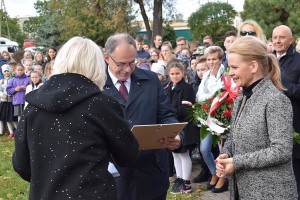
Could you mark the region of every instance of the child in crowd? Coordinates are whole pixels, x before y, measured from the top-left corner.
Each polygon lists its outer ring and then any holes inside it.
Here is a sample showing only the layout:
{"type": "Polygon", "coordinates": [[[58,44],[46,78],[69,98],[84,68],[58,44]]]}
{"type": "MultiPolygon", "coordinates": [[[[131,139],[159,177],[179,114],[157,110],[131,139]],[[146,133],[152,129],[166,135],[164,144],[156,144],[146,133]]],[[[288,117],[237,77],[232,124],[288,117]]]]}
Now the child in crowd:
{"type": "Polygon", "coordinates": [[[7,122],[7,126],[9,131],[9,136],[11,139],[14,135],[13,130],[13,111],[14,109],[12,103],[12,96],[8,94],[7,94],[6,90],[8,82],[11,78],[10,66],[6,64],[2,66],[2,69],[3,77],[0,81],[0,101],[1,99],[0,108],[0,134],[1,136],[4,132],[4,122],[7,122]]]}
{"type": "Polygon", "coordinates": [[[163,86],[164,87],[166,86],[167,82],[167,80],[165,76],[165,66],[161,63],[153,63],[151,67],[151,71],[155,72],[157,75],[159,79],[163,86]]]}
{"type": "Polygon", "coordinates": [[[29,59],[27,59],[24,61],[25,75],[29,77],[31,72],[33,68],[33,60],[29,59]]]}
{"type": "Polygon", "coordinates": [[[190,122],[183,130],[184,136],[184,140],[181,148],[173,151],[174,164],[176,172],[177,178],[174,183],[171,193],[175,194],[178,193],[188,193],[192,191],[190,180],[191,173],[192,169],[192,162],[189,153],[190,149],[196,144],[199,139],[199,132],[197,131],[197,127],[193,123],[187,109],[190,109],[190,107],[182,104],[182,101],[186,101],[194,103],[196,98],[192,86],[185,82],[184,78],[185,74],[185,67],[180,60],[176,59],[172,59],[167,66],[170,82],[169,86],[166,90],[166,92],[169,97],[171,101],[172,106],[180,122],[190,122]]]}
{"type": "Polygon", "coordinates": [[[25,75],[24,71],[24,67],[20,64],[18,64],[15,70],[16,74],[13,78],[8,81],[7,89],[7,93],[13,96],[12,103],[14,106],[14,116],[18,116],[18,121],[20,120],[22,112],[23,112],[25,101],[25,95],[26,87],[29,83],[29,78],[25,75]]]}
{"type": "Polygon", "coordinates": [[[12,59],[7,63],[10,67],[11,76],[12,78],[15,74],[15,68],[17,64],[17,62],[13,59],[12,59]]]}
{"type": "Polygon", "coordinates": [[[23,58],[21,59],[21,63],[24,67],[25,65],[25,60],[29,59],[32,60],[32,55],[30,51],[25,51],[23,55],[23,58]]]}
{"type": "Polygon", "coordinates": [[[43,67],[40,65],[34,65],[34,71],[39,72],[42,76],[43,74],[43,67]]]}
{"type": "Polygon", "coordinates": [[[150,57],[150,55],[148,51],[146,51],[143,49],[144,41],[143,37],[139,35],[139,37],[138,35],[135,39],[136,47],[137,52],[136,50],[136,58],[149,59],[150,57]]]}
{"type": "Polygon", "coordinates": [[[191,85],[192,85],[193,88],[195,93],[197,93],[198,89],[202,79],[205,72],[209,70],[209,68],[206,63],[206,58],[204,57],[203,59],[202,57],[198,63],[196,63],[195,70],[196,71],[194,80],[191,85]]]}
{"type": "MultiPolygon", "coordinates": [[[[40,73],[36,71],[32,71],[30,75],[30,83],[26,88],[26,90],[25,94],[26,94],[34,90],[39,88],[43,85],[42,81],[42,77],[41,73],[40,73]]],[[[26,101],[25,103],[25,107],[24,107],[25,109],[28,103],[26,101]]]]}
{"type": "Polygon", "coordinates": [[[43,53],[39,51],[36,51],[35,55],[34,56],[34,65],[39,65],[44,66],[44,64],[45,62],[43,53]]]}
{"type": "Polygon", "coordinates": [[[150,70],[150,64],[147,59],[143,58],[137,58],[136,61],[136,66],[139,68],[146,70],[150,70]]]}
{"type": "Polygon", "coordinates": [[[150,47],[148,43],[144,43],[143,45],[143,49],[148,52],[149,52],[150,47]]]}
{"type": "Polygon", "coordinates": [[[54,60],[52,60],[46,64],[45,67],[44,73],[42,78],[42,82],[45,83],[50,77],[51,76],[53,67],[52,67],[54,63],[54,60]]]}
{"type": "Polygon", "coordinates": [[[7,51],[2,51],[2,54],[1,54],[4,59],[8,62],[12,59],[10,53],[7,51]]]}

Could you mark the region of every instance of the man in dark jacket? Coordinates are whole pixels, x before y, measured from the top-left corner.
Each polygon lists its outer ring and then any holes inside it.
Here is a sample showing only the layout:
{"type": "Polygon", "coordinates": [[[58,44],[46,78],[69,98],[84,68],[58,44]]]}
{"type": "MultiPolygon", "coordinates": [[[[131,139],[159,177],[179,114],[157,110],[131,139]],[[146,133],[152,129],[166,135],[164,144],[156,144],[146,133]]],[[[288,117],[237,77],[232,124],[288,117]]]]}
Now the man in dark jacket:
{"type": "MultiPolygon", "coordinates": [[[[126,120],[128,120],[130,126],[137,125],[155,124],[160,123],[165,124],[178,122],[174,114],[171,110],[171,106],[169,101],[165,94],[156,74],[150,71],[140,69],[135,67],[135,59],[136,51],[135,42],[133,38],[127,34],[116,34],[108,39],[105,46],[106,52],[105,59],[108,64],[107,79],[104,89],[104,93],[115,98],[122,106],[124,110],[126,120]]],[[[146,150],[140,151],[135,165],[124,168],[117,167],[120,175],[117,181],[118,197],[123,200],[160,200],[166,199],[166,195],[169,185],[167,166],[166,149],[158,150],[146,150]]],[[[173,149],[179,147],[181,139],[179,135],[163,144],[166,148],[173,149]]]]}
{"type": "MultiPolygon", "coordinates": [[[[290,28],[284,25],[280,25],[273,30],[272,38],[273,44],[275,51],[276,56],[279,61],[280,66],[282,74],[281,75],[282,82],[284,86],[287,90],[285,93],[291,101],[293,109],[293,125],[296,132],[300,133],[300,72],[300,55],[295,49],[292,44],[293,40],[292,32],[290,28]]],[[[295,144],[293,150],[293,166],[297,184],[298,195],[298,199],[300,199],[300,144],[295,144]]]]}

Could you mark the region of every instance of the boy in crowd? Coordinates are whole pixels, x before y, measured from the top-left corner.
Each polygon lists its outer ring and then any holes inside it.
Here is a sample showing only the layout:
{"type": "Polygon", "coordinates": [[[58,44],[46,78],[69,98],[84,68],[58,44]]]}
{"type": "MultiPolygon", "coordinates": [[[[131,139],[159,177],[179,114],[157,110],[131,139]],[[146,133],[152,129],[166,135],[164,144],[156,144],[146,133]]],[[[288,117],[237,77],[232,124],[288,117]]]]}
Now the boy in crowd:
{"type": "Polygon", "coordinates": [[[148,59],[150,58],[150,54],[146,51],[143,49],[144,41],[142,36],[137,36],[135,39],[136,47],[137,51],[136,54],[136,58],[148,59]]]}

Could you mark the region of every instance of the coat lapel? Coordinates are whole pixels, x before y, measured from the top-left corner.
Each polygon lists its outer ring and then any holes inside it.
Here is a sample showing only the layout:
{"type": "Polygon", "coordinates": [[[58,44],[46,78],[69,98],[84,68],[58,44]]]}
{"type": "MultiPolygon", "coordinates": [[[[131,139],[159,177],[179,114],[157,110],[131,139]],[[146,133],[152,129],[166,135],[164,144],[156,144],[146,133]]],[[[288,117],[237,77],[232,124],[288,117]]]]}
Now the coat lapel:
{"type": "Polygon", "coordinates": [[[112,82],[112,81],[108,73],[107,74],[107,78],[106,83],[104,87],[104,93],[116,99],[121,105],[125,107],[126,105],[126,101],[121,95],[116,88],[112,82]]]}
{"type": "Polygon", "coordinates": [[[135,69],[131,76],[131,84],[127,102],[124,98],[123,98],[114,85],[107,71],[107,78],[106,83],[104,89],[105,90],[104,93],[116,99],[122,106],[126,108],[132,103],[133,103],[136,98],[140,96],[143,92],[142,84],[143,80],[145,80],[149,79],[146,75],[142,73],[141,69],[135,69]]]}
{"type": "Polygon", "coordinates": [[[131,77],[131,82],[130,91],[128,96],[127,105],[128,106],[133,102],[134,102],[135,99],[142,94],[143,90],[141,88],[142,83],[141,82],[135,74],[133,73],[131,77]]]}

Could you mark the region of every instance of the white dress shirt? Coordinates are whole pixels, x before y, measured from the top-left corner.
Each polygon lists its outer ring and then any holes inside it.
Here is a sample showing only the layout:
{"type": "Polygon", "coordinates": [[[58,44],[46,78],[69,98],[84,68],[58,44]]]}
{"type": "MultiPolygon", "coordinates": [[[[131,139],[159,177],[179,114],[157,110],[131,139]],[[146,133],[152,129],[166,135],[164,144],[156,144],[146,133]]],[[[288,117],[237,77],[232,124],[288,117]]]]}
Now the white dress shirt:
{"type": "MultiPolygon", "coordinates": [[[[111,78],[112,81],[117,90],[119,91],[121,85],[118,81],[118,79],[114,76],[110,70],[109,66],[108,68],[108,73],[111,78]]],[[[126,87],[129,95],[130,90],[131,78],[129,77],[124,83],[124,84],[126,87]]]]}

